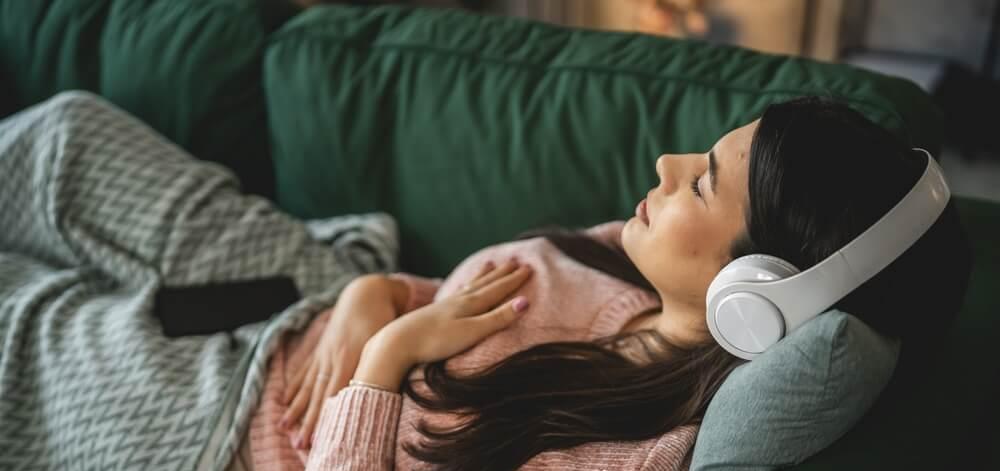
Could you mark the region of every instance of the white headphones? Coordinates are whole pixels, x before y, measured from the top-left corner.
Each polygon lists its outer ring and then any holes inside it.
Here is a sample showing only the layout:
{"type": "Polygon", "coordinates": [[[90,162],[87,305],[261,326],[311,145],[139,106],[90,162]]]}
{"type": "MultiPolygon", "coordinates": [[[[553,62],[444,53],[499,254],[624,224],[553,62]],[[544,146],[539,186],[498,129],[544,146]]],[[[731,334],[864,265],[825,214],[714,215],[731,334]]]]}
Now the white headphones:
{"type": "Polygon", "coordinates": [[[821,313],[878,273],[901,255],[929,229],[942,213],[950,198],[950,191],[939,166],[927,150],[915,148],[927,155],[927,165],[922,175],[907,194],[877,222],[841,249],[804,272],[780,258],[761,254],[743,256],[727,264],[712,281],[707,292],[707,319],[710,332],[719,344],[732,354],[743,359],[751,360],[794,330],[821,313]]]}

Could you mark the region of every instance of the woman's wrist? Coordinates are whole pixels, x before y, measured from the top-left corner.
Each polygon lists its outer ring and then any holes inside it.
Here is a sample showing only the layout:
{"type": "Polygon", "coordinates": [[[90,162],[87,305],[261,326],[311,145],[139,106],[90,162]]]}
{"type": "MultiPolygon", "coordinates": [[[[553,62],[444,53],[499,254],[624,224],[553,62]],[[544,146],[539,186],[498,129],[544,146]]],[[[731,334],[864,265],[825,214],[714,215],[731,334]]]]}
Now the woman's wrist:
{"type": "Polygon", "coordinates": [[[399,392],[402,383],[412,366],[404,357],[391,349],[390,346],[376,336],[371,339],[364,347],[358,366],[352,379],[364,383],[368,383],[393,392],[399,392]]]}

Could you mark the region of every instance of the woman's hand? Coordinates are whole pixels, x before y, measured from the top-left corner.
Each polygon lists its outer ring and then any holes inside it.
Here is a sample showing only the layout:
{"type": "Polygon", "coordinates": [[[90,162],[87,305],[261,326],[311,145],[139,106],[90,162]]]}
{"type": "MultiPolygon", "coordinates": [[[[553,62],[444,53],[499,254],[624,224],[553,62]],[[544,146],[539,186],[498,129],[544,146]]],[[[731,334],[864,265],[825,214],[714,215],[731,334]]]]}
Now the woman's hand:
{"type": "Polygon", "coordinates": [[[527,298],[520,296],[508,302],[503,301],[524,284],[532,274],[531,267],[511,261],[498,268],[488,263],[464,289],[446,298],[413,311],[395,320],[381,330],[366,344],[354,379],[375,384],[397,391],[410,368],[417,364],[442,360],[462,352],[488,336],[509,326],[528,306],[527,298]]]}
{"type": "Polygon", "coordinates": [[[334,395],[345,386],[355,372],[364,346],[377,332],[396,318],[405,304],[408,291],[404,283],[389,279],[383,275],[374,274],[359,277],[345,287],[331,313],[327,324],[315,350],[306,363],[299,366],[285,392],[283,399],[288,408],[278,425],[287,430],[298,421],[301,425],[298,436],[292,442],[298,448],[306,448],[311,437],[326,398],[334,395]]]}

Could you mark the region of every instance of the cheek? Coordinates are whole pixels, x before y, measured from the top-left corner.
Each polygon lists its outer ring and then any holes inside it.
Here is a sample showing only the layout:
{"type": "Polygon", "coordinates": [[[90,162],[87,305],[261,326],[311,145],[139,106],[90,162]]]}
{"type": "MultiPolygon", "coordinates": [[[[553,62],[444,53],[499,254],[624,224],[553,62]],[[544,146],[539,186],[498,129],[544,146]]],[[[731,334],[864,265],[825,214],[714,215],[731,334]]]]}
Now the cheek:
{"type": "Polygon", "coordinates": [[[696,258],[707,250],[706,243],[711,239],[710,235],[712,231],[706,215],[695,209],[689,210],[667,211],[662,214],[655,227],[651,228],[651,241],[674,257],[684,259],[696,258]]]}
{"type": "Polygon", "coordinates": [[[627,231],[623,233],[623,241],[626,251],[643,275],[662,291],[672,291],[690,284],[698,278],[714,250],[710,247],[712,228],[706,224],[706,215],[690,211],[661,212],[653,228],[637,227],[635,231],[627,231]]]}

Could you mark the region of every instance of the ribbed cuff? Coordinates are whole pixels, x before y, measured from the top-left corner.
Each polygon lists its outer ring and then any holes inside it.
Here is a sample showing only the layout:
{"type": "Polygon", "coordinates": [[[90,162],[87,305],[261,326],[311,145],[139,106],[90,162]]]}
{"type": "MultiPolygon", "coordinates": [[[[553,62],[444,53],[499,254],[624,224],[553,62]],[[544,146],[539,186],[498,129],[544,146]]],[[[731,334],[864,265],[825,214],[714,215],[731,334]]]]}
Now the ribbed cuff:
{"type": "Polygon", "coordinates": [[[389,470],[393,468],[396,436],[402,402],[401,394],[358,386],[349,386],[325,401],[309,457],[307,469],[349,471],[389,470]]]}

